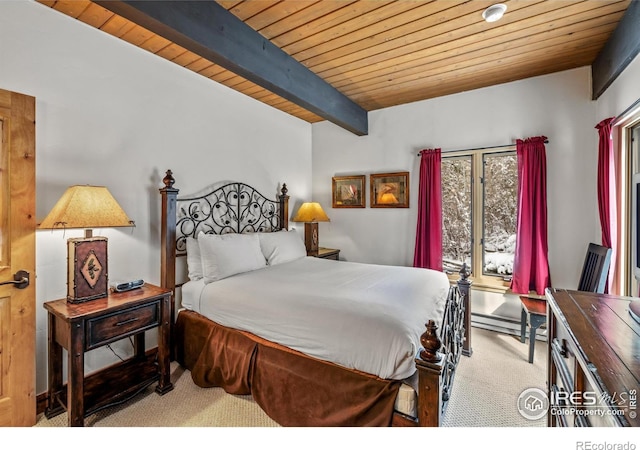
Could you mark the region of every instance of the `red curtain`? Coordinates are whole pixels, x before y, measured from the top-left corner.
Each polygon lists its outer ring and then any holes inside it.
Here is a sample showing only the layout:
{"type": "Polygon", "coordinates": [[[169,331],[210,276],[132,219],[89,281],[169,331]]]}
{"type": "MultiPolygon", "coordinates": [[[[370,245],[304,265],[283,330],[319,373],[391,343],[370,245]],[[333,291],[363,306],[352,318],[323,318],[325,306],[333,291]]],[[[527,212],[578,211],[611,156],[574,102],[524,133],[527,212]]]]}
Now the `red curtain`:
{"type": "Polygon", "coordinates": [[[419,185],[418,214],[414,260],[414,267],[428,268],[442,271],[442,205],[441,182],[441,148],[425,149],[420,152],[421,157],[419,185]]]}
{"type": "MultiPolygon", "coordinates": [[[[615,171],[613,141],[611,131],[615,116],[601,121],[595,127],[598,131],[599,136],[598,157],[597,182],[597,194],[599,215],[602,233],[602,245],[615,251],[615,245],[616,216],[614,210],[616,202],[611,200],[615,192],[615,171]]],[[[613,270],[610,270],[608,283],[605,287],[605,292],[609,292],[609,287],[612,280],[613,270]]]]}
{"type": "Polygon", "coordinates": [[[598,164],[597,179],[598,203],[600,220],[602,231],[602,245],[611,248],[612,246],[611,232],[610,201],[610,192],[609,188],[610,176],[610,168],[614,168],[611,164],[613,156],[613,149],[611,133],[611,124],[615,118],[610,118],[602,121],[595,127],[598,131],[599,137],[598,164]]]}
{"type": "Polygon", "coordinates": [[[511,286],[511,290],[515,293],[525,294],[532,290],[540,295],[544,294],[545,288],[551,285],[548,257],[547,226],[546,173],[546,156],[545,145],[546,137],[540,136],[522,140],[518,139],[516,145],[518,165],[518,201],[517,224],[517,237],[514,264],[514,271],[511,286]]]}

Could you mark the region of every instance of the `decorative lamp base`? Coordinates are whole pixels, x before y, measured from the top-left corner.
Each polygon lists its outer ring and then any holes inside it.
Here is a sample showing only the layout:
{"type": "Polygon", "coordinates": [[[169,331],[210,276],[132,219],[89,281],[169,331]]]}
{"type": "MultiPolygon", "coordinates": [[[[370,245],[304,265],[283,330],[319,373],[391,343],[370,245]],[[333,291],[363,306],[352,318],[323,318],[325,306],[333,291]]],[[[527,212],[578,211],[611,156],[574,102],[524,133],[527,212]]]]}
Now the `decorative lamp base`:
{"type": "Polygon", "coordinates": [[[68,239],[67,301],[71,303],[79,303],[108,296],[107,237],[91,237],[89,238],[74,238],[68,239]]]}
{"type": "Polygon", "coordinates": [[[318,256],[319,246],[318,222],[309,222],[305,224],[305,245],[307,252],[307,256],[318,256]]]}

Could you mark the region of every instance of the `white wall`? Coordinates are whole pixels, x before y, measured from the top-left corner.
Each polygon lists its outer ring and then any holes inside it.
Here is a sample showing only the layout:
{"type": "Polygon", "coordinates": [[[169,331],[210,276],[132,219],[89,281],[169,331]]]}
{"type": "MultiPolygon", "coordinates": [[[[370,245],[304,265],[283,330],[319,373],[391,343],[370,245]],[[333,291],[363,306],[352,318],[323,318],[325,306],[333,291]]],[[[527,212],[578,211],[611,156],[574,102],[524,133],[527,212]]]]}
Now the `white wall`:
{"type": "Polygon", "coordinates": [[[609,87],[597,100],[597,105],[596,112],[598,121],[610,117],[616,117],[622,113],[640,98],[640,54],[634,58],[634,59],[616,79],[609,87]]]}
{"type": "MultiPolygon", "coordinates": [[[[134,229],[114,229],[94,230],[94,234],[109,237],[109,279],[141,278],[150,283],[159,283],[160,196],[158,192],[165,170],[172,169],[182,195],[194,192],[208,183],[223,180],[245,181],[274,198],[280,183],[287,182],[293,204],[311,197],[311,128],[308,124],[247,97],[37,3],[21,1],[1,1],[0,6],[0,88],[34,96],[36,100],[36,171],[37,219],[42,220],[68,186],[74,184],[105,185],[137,225],[134,229]]],[[[42,303],[64,297],[66,292],[66,238],[82,236],[82,230],[42,231],[36,232],[37,358],[37,394],[46,391],[46,316],[42,303]]],[[[99,349],[87,355],[87,371],[118,360],[107,350],[99,349]]],[[[119,352],[130,352],[126,342],[115,348],[119,352]]]]}
{"type": "Polygon", "coordinates": [[[541,135],[547,136],[548,214],[549,258],[553,285],[557,287],[573,287],[577,285],[587,243],[600,240],[596,193],[597,144],[595,103],[590,100],[590,68],[577,69],[380,110],[369,113],[369,136],[357,137],[327,122],[313,124],[313,198],[325,207],[332,222],[320,224],[320,245],[341,248],[341,257],[353,261],[389,264],[412,265],[414,247],[418,192],[419,159],[416,155],[420,149],[439,147],[444,151],[515,143],[515,139],[541,135]],[[411,179],[410,209],[331,209],[331,176],[378,173],[409,170],[411,179]]]}

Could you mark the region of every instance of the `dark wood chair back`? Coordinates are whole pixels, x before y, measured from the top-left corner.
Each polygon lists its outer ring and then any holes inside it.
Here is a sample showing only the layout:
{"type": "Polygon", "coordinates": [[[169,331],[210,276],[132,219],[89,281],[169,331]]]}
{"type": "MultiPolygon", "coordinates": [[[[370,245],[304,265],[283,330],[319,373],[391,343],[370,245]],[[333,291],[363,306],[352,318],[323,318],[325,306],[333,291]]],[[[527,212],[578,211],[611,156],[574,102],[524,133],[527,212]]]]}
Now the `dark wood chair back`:
{"type": "Polygon", "coordinates": [[[611,249],[594,243],[590,243],[586,254],[583,268],[578,287],[578,291],[585,291],[597,293],[604,293],[611,259],[611,249]]]}

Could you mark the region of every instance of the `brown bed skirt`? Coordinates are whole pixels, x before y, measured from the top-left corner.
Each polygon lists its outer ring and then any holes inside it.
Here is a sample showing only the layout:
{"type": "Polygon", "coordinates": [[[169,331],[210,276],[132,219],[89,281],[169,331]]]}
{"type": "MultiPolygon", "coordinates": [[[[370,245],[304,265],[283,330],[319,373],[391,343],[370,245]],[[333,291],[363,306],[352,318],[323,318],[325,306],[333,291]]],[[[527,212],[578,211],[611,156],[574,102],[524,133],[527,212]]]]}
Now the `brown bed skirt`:
{"type": "Polygon", "coordinates": [[[364,373],[344,368],[328,362],[319,360],[245,332],[222,326],[195,312],[183,310],[178,315],[176,326],[176,353],[178,362],[189,370],[195,384],[201,387],[221,387],[230,394],[246,395],[251,394],[256,402],[274,421],[283,426],[391,426],[395,401],[401,382],[393,380],[386,380],[364,373]]]}

